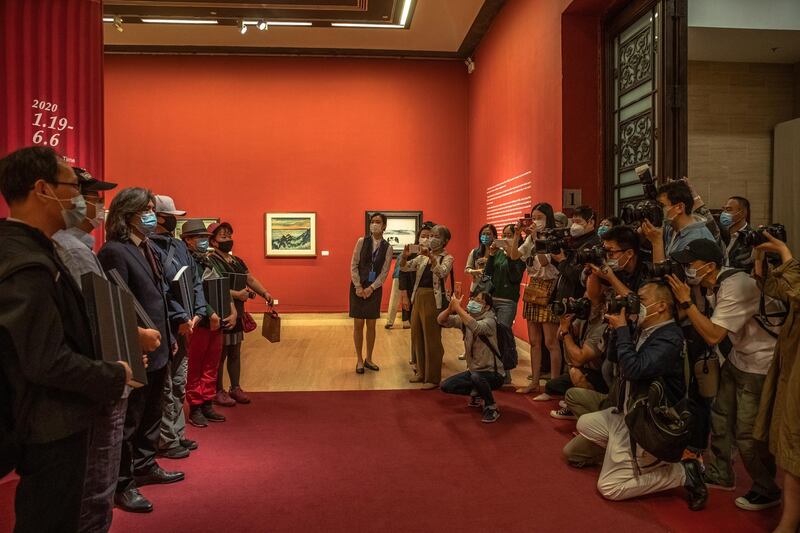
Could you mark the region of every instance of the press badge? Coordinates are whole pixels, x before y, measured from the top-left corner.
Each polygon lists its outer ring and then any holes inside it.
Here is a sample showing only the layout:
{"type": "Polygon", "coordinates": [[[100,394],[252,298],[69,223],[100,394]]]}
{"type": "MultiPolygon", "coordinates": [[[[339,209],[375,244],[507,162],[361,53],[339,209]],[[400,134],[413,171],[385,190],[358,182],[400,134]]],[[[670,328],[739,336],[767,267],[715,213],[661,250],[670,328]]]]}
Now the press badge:
{"type": "Polygon", "coordinates": [[[373,271],[369,272],[368,281],[369,282],[371,283],[375,281],[377,277],[377,273],[373,271]]]}

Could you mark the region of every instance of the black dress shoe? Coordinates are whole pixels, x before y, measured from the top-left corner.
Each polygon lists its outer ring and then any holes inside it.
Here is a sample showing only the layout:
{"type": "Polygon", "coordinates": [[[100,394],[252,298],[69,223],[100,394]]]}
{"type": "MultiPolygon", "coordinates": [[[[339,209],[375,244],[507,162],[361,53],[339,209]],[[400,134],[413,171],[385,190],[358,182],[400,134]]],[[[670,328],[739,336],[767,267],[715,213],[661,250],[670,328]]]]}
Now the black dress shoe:
{"type": "Polygon", "coordinates": [[[365,360],[364,367],[372,371],[379,371],[380,369],[377,365],[371,362],[365,360]]]}
{"type": "Polygon", "coordinates": [[[115,506],[127,512],[142,513],[147,513],[152,512],[153,508],[152,503],[142,495],[136,487],[124,491],[115,493],[114,498],[114,502],[115,506]]]}
{"type": "Polygon", "coordinates": [[[159,450],[157,453],[158,456],[165,457],[171,459],[180,459],[188,457],[190,454],[190,450],[180,445],[174,447],[164,450],[159,450]]]}
{"type": "Polygon", "coordinates": [[[704,508],[708,498],[708,493],[707,488],[703,480],[701,468],[699,462],[695,459],[688,459],[681,462],[685,470],[686,480],[684,485],[687,491],[687,500],[690,511],[698,511],[704,508]]]}
{"type": "Polygon", "coordinates": [[[191,451],[196,450],[198,447],[198,442],[190,439],[180,439],[180,445],[185,448],[191,451]]]}
{"type": "Polygon", "coordinates": [[[182,481],[185,477],[184,472],[168,472],[157,466],[150,473],[140,476],[134,476],[135,481],[137,486],[141,487],[142,486],[156,484],[167,484],[182,481]]]}
{"type": "Polygon", "coordinates": [[[203,405],[202,409],[202,413],[205,418],[210,422],[226,422],[226,417],[215,411],[210,403],[203,405]]]}

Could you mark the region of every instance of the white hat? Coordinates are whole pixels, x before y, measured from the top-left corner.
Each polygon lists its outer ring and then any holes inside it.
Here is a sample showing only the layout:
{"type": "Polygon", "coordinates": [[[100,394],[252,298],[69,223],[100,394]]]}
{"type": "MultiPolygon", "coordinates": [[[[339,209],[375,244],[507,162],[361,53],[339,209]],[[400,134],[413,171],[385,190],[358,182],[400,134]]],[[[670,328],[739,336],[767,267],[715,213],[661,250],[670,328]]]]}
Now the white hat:
{"type": "Polygon", "coordinates": [[[186,214],[186,211],[177,210],[174,201],[171,197],[163,195],[155,195],[155,212],[169,214],[178,216],[182,216],[186,214]]]}

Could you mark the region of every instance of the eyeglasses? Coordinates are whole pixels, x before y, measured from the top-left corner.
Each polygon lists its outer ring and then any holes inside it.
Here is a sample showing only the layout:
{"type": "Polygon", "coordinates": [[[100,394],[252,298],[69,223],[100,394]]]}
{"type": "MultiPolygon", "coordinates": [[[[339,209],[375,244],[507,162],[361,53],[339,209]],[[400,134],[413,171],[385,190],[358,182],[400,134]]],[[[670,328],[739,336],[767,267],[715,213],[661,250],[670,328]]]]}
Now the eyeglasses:
{"type": "Polygon", "coordinates": [[[604,253],[608,256],[609,256],[625,252],[626,251],[630,249],[617,249],[603,248],[604,253]]]}
{"type": "Polygon", "coordinates": [[[75,188],[76,190],[80,191],[80,186],[78,182],[68,182],[56,181],[55,184],[60,185],[66,185],[75,188]]]}

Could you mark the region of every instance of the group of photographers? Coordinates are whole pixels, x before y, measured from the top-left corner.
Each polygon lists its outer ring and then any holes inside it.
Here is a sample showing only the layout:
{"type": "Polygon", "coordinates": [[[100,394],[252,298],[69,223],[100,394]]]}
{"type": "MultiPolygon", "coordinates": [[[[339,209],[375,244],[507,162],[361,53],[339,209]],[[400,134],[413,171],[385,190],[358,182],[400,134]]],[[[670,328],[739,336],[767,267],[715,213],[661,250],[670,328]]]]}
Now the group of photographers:
{"type": "MultiPolygon", "coordinates": [[[[658,188],[642,179],[648,200],[598,224],[594,210],[584,206],[576,208],[568,228],[556,229],[552,207],[540,203],[519,224],[505,228],[501,240],[489,224],[480,230],[480,246],[472,252],[466,271],[474,277],[473,296],[485,303],[481,284],[498,249],[511,261],[524,261],[529,276],[523,291],[523,314],[529,325],[533,382],[518,393],[538,392],[543,340],[551,356],[551,377],[535,400],[564,396],[552,417],[577,420],[577,434],[563,450],[567,462],[576,467],[601,466],[597,489],[607,499],[620,500],[677,487],[685,487],[690,510],[704,508],[710,487],[731,491],[737,487],[731,460],[736,447],[753,485],[734,503],[743,510],[757,511],[785,504],[779,531],[796,531],[800,518],[800,423],[796,414],[800,400],[800,377],[793,366],[800,334],[795,327],[794,310],[800,278],[800,266],[785,245],[785,230],[778,224],[754,230],[749,224],[749,202],[743,197],[730,197],[717,221],[685,179],[670,181],[658,188]],[[776,462],[786,473],[783,494],[776,483],[776,462]]],[[[472,389],[473,404],[479,391],[459,376],[465,390],[472,389]]]]}

